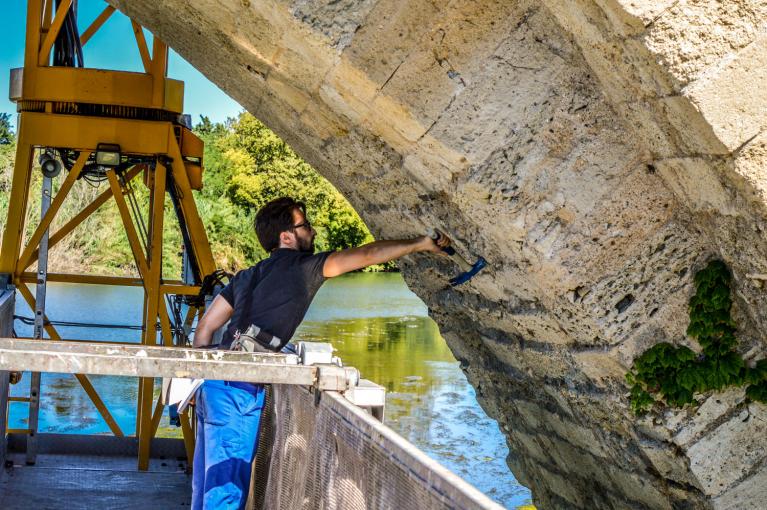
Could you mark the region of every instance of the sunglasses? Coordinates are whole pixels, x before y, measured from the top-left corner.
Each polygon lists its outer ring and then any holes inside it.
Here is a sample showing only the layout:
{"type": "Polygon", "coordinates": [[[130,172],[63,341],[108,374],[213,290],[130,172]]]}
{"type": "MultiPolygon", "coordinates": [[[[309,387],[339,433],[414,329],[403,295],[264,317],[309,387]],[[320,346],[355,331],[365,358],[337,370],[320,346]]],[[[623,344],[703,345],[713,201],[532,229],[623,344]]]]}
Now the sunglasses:
{"type": "Polygon", "coordinates": [[[305,222],[295,225],[293,225],[292,229],[297,229],[303,227],[307,228],[307,230],[311,230],[312,227],[310,221],[308,220],[303,221],[305,222]]]}

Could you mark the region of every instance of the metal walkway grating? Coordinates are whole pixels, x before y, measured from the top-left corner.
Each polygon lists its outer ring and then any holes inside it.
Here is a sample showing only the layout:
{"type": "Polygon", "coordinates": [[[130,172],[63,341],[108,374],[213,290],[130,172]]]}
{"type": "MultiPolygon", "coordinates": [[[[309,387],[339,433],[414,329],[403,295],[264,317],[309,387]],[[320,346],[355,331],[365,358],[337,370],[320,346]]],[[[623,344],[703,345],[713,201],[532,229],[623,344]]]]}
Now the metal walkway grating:
{"type": "Polygon", "coordinates": [[[85,467],[88,461],[81,456],[58,456],[49,463],[46,455],[38,455],[38,462],[46,465],[26,466],[22,455],[15,455],[13,467],[0,477],[0,508],[7,510],[21,509],[45,510],[64,509],[68,510],[157,509],[189,508],[191,501],[190,477],[183,472],[177,473],[154,471],[140,472],[136,470],[134,458],[106,457],[99,460],[112,467],[106,469],[102,467],[85,467]],[[123,466],[117,466],[122,461],[123,466]]]}
{"type": "Polygon", "coordinates": [[[24,437],[12,435],[6,466],[0,473],[0,507],[4,510],[24,509],[43,510],[65,510],[160,509],[188,508],[191,502],[191,478],[186,473],[183,445],[173,440],[161,440],[156,443],[158,452],[166,454],[151,458],[148,471],[143,472],[136,469],[136,441],[132,438],[117,438],[105,436],[92,436],[39,434],[41,451],[34,466],[26,466],[23,449],[24,437]]]}

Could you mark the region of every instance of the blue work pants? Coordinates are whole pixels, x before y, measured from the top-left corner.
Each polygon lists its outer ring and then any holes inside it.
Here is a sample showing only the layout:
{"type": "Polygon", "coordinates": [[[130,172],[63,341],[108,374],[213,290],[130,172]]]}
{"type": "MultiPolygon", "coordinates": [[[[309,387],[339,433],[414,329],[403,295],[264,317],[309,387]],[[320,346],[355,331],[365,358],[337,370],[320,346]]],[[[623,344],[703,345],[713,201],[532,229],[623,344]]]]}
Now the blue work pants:
{"type": "Polygon", "coordinates": [[[247,500],[250,482],[252,462],[256,454],[259,428],[265,393],[264,386],[213,380],[206,380],[200,388],[196,396],[197,427],[193,469],[193,479],[192,510],[243,509],[247,500]]]}

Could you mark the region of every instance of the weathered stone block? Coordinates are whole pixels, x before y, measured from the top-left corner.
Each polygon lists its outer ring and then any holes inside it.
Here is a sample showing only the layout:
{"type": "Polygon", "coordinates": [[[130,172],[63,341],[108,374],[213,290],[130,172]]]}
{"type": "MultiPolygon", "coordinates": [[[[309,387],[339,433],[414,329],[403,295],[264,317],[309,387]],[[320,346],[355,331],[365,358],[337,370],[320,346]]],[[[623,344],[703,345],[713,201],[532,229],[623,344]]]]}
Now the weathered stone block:
{"type": "Polygon", "coordinates": [[[680,412],[680,417],[687,417],[674,426],[675,435],[673,439],[674,443],[682,447],[688,447],[709,427],[732,409],[742,403],[745,397],[745,392],[743,388],[734,388],[721,392],[717,392],[708,396],[700,406],[684,413],[680,412]]]}
{"type": "Polygon", "coordinates": [[[628,9],[622,4],[620,0],[595,0],[595,2],[604,12],[616,33],[624,37],[629,37],[634,36],[643,32],[646,24],[640,15],[642,10],[636,10],[638,13],[628,9]]]}
{"type": "Polygon", "coordinates": [[[736,54],[730,55],[714,69],[709,69],[686,88],[684,92],[694,103],[711,126],[715,134],[730,151],[734,151],[767,128],[767,34],[762,34],[736,54]]]}
{"type": "Polygon", "coordinates": [[[541,444],[542,440],[545,445],[545,439],[518,431],[515,434],[515,442],[521,450],[525,452],[525,455],[533,458],[540,462],[549,463],[553,461],[550,456],[550,452],[545,451],[541,444]]]}
{"type": "Polygon", "coordinates": [[[690,472],[686,457],[674,451],[671,445],[662,443],[656,444],[646,444],[640,443],[640,447],[651,463],[653,467],[664,477],[673,480],[678,483],[688,485],[694,485],[695,481],[690,472]]]}
{"type": "Polygon", "coordinates": [[[736,486],[726,491],[713,500],[713,508],[716,510],[760,510],[764,508],[764,502],[767,501],[767,470],[763,467],[745,480],[736,486]]]}
{"type": "Polygon", "coordinates": [[[757,207],[761,209],[767,201],[767,175],[764,171],[765,166],[767,166],[767,132],[763,132],[745,145],[734,155],[733,164],[734,171],[744,180],[746,184],[743,191],[745,198],[757,207]]]}
{"type": "MultiPolygon", "coordinates": [[[[644,26],[650,25],[653,21],[667,9],[678,2],[678,0],[614,0],[612,3],[618,4],[628,15],[641,19],[644,26]]],[[[603,0],[607,4],[610,0],[603,0]]]]}
{"type": "Polygon", "coordinates": [[[576,508],[585,508],[587,499],[585,495],[576,488],[579,484],[574,484],[572,479],[568,479],[558,474],[543,468],[542,467],[541,472],[544,478],[543,483],[546,485],[549,492],[566,501],[570,505],[576,508]]]}
{"type": "Polygon", "coordinates": [[[704,113],[699,110],[700,106],[695,104],[687,97],[675,95],[658,99],[656,110],[668,125],[672,126],[674,131],[669,134],[675,138],[679,147],[678,151],[682,154],[703,154],[720,155],[729,153],[728,149],[711,126],[706,118],[704,113]]]}
{"type": "Polygon", "coordinates": [[[665,115],[659,114],[657,101],[653,99],[647,99],[643,101],[620,103],[620,110],[626,117],[627,124],[633,126],[636,130],[637,141],[649,154],[648,160],[673,157],[679,156],[679,151],[674,139],[668,134],[675,132],[675,128],[669,123],[665,115]]]}
{"type": "Polygon", "coordinates": [[[612,358],[607,356],[602,352],[584,352],[575,354],[574,357],[579,367],[590,380],[599,385],[605,387],[611,387],[617,381],[621,383],[625,380],[625,375],[627,371],[627,367],[623,364],[612,358]]]}
{"type": "Polygon", "coordinates": [[[767,408],[761,405],[745,409],[731,417],[721,425],[688,448],[687,453],[690,459],[690,469],[707,495],[718,496],[728,490],[739,480],[752,472],[758,466],[763,465],[767,457],[767,444],[764,439],[767,435],[767,408]]]}
{"type": "Polygon", "coordinates": [[[654,487],[650,478],[646,476],[639,475],[635,473],[625,471],[611,465],[608,469],[611,477],[614,483],[614,489],[617,494],[627,494],[633,502],[637,502],[646,508],[669,510],[672,508],[666,496],[659,491],[654,487]]]}
{"type": "Polygon", "coordinates": [[[751,43],[763,29],[763,23],[767,13],[767,5],[759,0],[735,0],[724,3],[717,0],[680,0],[657,17],[648,29],[644,42],[648,48],[656,54],[666,69],[682,84],[690,83],[698,79],[709,67],[717,65],[721,59],[751,43]]]}
{"type": "Polygon", "coordinates": [[[390,79],[412,50],[413,46],[418,45],[431,29],[431,23],[439,14],[439,7],[432,0],[384,0],[377,2],[364,22],[358,27],[351,43],[344,51],[344,57],[361,70],[380,88],[390,79]]]}
{"type": "Polygon", "coordinates": [[[722,215],[736,215],[737,211],[734,194],[721,183],[722,178],[719,170],[714,162],[700,158],[673,158],[654,162],[655,166],[668,185],[679,197],[684,197],[687,204],[693,211],[710,213],[722,215]]]}
{"type": "Polygon", "coordinates": [[[375,0],[278,0],[288,8],[293,15],[305,25],[327,37],[330,45],[339,49],[348,45],[358,27],[363,24],[375,4],[375,0]]]}

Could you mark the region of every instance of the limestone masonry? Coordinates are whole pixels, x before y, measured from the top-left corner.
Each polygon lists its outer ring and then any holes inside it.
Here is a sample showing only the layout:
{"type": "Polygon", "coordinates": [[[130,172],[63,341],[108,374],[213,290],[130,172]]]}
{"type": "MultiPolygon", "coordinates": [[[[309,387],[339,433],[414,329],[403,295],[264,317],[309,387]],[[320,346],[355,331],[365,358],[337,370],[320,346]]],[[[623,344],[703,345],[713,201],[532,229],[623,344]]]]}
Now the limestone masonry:
{"type": "Polygon", "coordinates": [[[732,267],[741,352],[749,361],[765,357],[766,290],[747,274],[767,273],[767,0],[602,0],[108,0],[151,30],[287,141],[348,197],[377,237],[407,237],[438,224],[454,235],[458,251],[484,255],[491,266],[462,288],[444,289],[452,264],[417,255],[401,264],[409,285],[425,302],[476,389],[483,407],[502,425],[513,453],[508,460],[516,477],[531,487],[539,508],[767,508],[767,407],[745,402],[743,389],[702,396],[701,407],[637,419],[629,411],[624,375],[637,355],[661,340],[698,348],[685,334],[693,274],[716,256],[732,267]]]}

